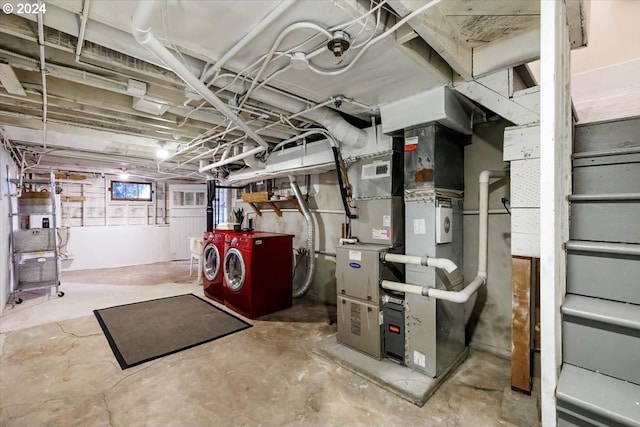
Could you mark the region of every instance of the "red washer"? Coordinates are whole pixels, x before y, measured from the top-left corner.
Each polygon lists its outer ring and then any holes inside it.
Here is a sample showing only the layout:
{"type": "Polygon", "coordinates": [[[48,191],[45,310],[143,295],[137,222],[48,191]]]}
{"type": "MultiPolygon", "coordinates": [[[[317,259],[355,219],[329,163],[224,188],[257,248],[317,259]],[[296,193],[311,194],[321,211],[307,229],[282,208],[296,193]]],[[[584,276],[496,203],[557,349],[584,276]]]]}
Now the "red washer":
{"type": "Polygon", "coordinates": [[[224,241],[226,235],[236,233],[232,230],[215,230],[212,232],[208,231],[204,233],[202,261],[202,272],[204,293],[208,297],[220,303],[224,303],[223,269],[222,265],[224,258],[224,241]]]}
{"type": "Polygon", "coordinates": [[[249,318],[255,318],[290,307],[292,303],[292,269],[293,261],[292,240],[293,236],[285,234],[258,232],[250,234],[244,233],[225,236],[225,252],[223,268],[224,274],[224,293],[225,305],[235,311],[249,318]]]}

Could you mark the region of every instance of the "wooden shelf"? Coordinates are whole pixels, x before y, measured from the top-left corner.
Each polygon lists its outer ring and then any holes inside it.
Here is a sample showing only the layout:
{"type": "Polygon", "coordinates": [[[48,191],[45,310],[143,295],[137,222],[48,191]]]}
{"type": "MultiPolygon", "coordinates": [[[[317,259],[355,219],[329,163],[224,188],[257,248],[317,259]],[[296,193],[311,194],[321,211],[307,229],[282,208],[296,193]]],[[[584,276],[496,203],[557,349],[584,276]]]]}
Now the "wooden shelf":
{"type": "MultiPolygon", "coordinates": [[[[282,217],[282,213],[281,208],[284,206],[289,205],[296,208],[301,214],[302,211],[296,198],[291,196],[290,198],[274,200],[261,201],[247,202],[248,204],[258,216],[262,216],[261,206],[263,210],[265,206],[269,207],[280,217],[282,217]]],[[[308,196],[304,195],[304,199],[307,200],[308,196]]]]}

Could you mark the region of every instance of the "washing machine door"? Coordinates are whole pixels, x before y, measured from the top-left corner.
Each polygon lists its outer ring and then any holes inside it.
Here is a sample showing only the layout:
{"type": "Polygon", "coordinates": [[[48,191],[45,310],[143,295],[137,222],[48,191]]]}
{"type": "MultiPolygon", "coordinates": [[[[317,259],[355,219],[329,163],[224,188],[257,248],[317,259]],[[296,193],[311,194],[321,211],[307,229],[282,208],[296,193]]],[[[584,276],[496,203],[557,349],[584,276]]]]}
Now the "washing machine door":
{"type": "Polygon", "coordinates": [[[244,260],[239,250],[235,248],[231,248],[226,253],[224,263],[224,273],[226,282],[229,289],[233,292],[240,292],[244,286],[246,278],[246,268],[244,260]]]}
{"type": "Polygon", "coordinates": [[[204,249],[204,264],[203,271],[205,276],[208,281],[212,281],[218,276],[222,262],[219,251],[216,245],[210,242],[204,249]]]}

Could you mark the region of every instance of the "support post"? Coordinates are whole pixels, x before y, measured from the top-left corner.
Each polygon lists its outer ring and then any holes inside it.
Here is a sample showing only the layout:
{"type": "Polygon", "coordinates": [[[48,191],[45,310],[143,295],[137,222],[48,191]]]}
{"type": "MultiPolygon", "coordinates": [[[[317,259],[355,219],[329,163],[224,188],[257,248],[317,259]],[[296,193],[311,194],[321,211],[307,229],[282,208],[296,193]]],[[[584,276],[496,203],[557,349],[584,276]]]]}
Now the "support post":
{"type": "Polygon", "coordinates": [[[541,328],[541,409],[542,427],[557,426],[556,391],[562,363],[562,344],[561,307],[564,302],[566,291],[566,256],[563,246],[568,239],[569,219],[567,198],[571,191],[572,120],[570,85],[570,54],[569,31],[567,19],[567,4],[566,0],[552,1],[541,0],[541,44],[540,145],[540,256],[541,328]]]}
{"type": "Polygon", "coordinates": [[[512,256],[512,346],[511,369],[511,389],[530,394],[532,383],[532,320],[532,259],[527,257],[512,256]]]}

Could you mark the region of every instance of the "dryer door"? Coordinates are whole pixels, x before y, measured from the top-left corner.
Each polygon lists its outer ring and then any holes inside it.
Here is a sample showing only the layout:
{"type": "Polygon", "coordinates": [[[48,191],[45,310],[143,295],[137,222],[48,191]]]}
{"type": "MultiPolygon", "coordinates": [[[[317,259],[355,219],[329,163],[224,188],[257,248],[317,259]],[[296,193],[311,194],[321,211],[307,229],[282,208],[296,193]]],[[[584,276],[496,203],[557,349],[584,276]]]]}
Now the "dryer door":
{"type": "Polygon", "coordinates": [[[213,281],[219,274],[222,261],[220,255],[219,251],[216,245],[212,243],[210,243],[205,246],[204,253],[204,259],[203,272],[205,276],[208,281],[213,281]]]}
{"type": "Polygon", "coordinates": [[[240,292],[244,286],[246,277],[246,270],[245,263],[241,254],[236,248],[231,248],[226,253],[224,263],[224,272],[226,283],[229,289],[234,292],[240,292]]]}

